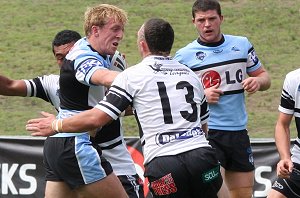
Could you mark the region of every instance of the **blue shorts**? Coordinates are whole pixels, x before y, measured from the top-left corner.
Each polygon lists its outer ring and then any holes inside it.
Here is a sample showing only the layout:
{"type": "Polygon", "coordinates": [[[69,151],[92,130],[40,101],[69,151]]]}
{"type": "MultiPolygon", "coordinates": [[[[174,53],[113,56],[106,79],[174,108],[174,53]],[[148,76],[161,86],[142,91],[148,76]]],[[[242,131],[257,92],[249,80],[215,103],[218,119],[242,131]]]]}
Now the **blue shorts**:
{"type": "Polygon", "coordinates": [[[212,147],[216,148],[217,157],[220,162],[222,167],[226,170],[240,172],[249,172],[255,170],[254,164],[254,160],[252,151],[250,141],[247,130],[237,131],[227,131],[213,130],[209,130],[207,138],[212,147]]]}
{"type": "Polygon", "coordinates": [[[46,181],[63,181],[69,185],[73,189],[82,185],[89,184],[100,180],[104,178],[108,175],[112,173],[112,168],[110,164],[106,159],[101,156],[101,150],[99,146],[95,144],[90,141],[90,136],[86,133],[78,136],[70,137],[48,137],[45,142],[44,147],[44,164],[46,171],[46,181]]]}

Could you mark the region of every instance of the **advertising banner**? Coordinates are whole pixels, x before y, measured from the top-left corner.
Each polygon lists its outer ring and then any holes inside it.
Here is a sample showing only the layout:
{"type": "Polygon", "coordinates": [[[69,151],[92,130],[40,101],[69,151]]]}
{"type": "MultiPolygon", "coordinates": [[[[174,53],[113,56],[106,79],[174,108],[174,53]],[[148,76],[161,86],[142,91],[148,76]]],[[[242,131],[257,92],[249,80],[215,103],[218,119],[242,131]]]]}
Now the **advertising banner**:
{"type": "MultiPolygon", "coordinates": [[[[27,198],[39,198],[44,197],[44,189],[45,187],[43,161],[43,150],[44,138],[20,137],[8,137],[4,136],[0,138],[0,197],[3,198],[18,197],[27,198]]],[[[253,151],[255,166],[255,183],[253,195],[254,198],[265,198],[276,177],[276,165],[279,160],[279,156],[277,152],[274,140],[268,139],[252,139],[251,143],[253,151]]],[[[144,178],[143,173],[144,169],[143,160],[139,138],[135,137],[126,137],[125,139],[129,150],[133,158],[138,173],[144,182],[144,190],[147,198],[152,198],[147,187],[147,179],[144,178]]]]}

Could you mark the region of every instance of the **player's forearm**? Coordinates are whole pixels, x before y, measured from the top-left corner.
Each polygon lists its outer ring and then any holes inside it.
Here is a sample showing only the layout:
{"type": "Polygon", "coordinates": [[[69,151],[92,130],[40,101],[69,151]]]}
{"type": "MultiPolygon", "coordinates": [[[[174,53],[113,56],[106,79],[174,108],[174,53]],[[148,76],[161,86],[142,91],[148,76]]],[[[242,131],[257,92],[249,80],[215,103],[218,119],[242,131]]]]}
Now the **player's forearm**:
{"type": "Polygon", "coordinates": [[[103,69],[98,69],[100,70],[96,70],[94,74],[92,75],[91,80],[93,84],[100,85],[107,87],[110,87],[115,78],[120,72],[114,71],[103,69]]]}
{"type": "Polygon", "coordinates": [[[68,118],[66,118],[61,121],[57,121],[57,126],[54,126],[54,128],[58,129],[58,132],[75,132],[90,131],[103,126],[110,121],[111,121],[112,118],[105,113],[98,109],[94,108],[95,109],[88,110],[80,113],[68,118]]]}
{"type": "Polygon", "coordinates": [[[12,80],[4,76],[0,75],[0,95],[13,96],[26,96],[27,92],[27,90],[25,82],[22,80],[12,80]]]}
{"type": "Polygon", "coordinates": [[[265,70],[264,72],[263,72],[258,76],[260,85],[260,87],[259,91],[264,91],[270,88],[271,84],[271,79],[269,75],[265,70]]]}
{"type": "Polygon", "coordinates": [[[277,123],[275,129],[275,137],[276,145],[278,152],[280,156],[280,159],[290,159],[290,133],[289,128],[285,127],[280,124],[277,123]]]}

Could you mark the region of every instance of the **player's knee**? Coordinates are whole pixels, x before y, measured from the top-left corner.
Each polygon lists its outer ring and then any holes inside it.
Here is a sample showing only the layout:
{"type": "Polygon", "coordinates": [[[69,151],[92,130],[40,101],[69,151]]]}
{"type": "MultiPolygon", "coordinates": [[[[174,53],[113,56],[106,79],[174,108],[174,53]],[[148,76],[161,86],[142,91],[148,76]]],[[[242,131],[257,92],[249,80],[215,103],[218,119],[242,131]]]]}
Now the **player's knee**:
{"type": "Polygon", "coordinates": [[[230,189],[230,197],[233,198],[251,198],[252,196],[253,188],[251,187],[242,187],[240,188],[230,189]]]}

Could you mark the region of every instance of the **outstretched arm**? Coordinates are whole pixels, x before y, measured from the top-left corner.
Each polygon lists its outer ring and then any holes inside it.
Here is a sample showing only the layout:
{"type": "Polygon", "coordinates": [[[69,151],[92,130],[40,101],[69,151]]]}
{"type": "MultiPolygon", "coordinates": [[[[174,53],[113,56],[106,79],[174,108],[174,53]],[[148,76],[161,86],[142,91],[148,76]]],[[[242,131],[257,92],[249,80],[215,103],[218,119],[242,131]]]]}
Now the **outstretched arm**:
{"type": "Polygon", "coordinates": [[[11,96],[24,96],[24,98],[27,94],[27,89],[26,84],[24,80],[13,80],[6,77],[2,75],[0,75],[0,95],[11,96]]]}
{"type": "Polygon", "coordinates": [[[109,115],[102,111],[96,108],[94,108],[80,113],[68,118],[56,120],[54,115],[44,112],[41,114],[45,117],[41,118],[33,119],[29,120],[26,126],[26,130],[30,132],[32,136],[50,136],[54,134],[60,132],[70,132],[74,133],[75,132],[90,131],[102,126],[111,121],[113,119],[109,115]]]}

